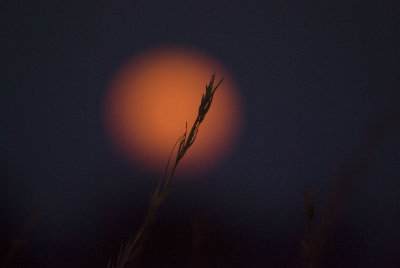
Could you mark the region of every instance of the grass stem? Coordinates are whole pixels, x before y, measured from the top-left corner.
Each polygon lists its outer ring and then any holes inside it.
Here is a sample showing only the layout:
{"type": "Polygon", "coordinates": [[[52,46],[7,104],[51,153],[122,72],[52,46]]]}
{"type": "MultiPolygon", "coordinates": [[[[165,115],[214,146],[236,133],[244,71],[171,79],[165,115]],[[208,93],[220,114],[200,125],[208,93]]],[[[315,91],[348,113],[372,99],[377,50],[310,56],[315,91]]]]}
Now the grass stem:
{"type": "Polygon", "coordinates": [[[159,182],[154,192],[150,196],[148,209],[141,226],[134,237],[131,236],[126,243],[124,247],[122,244],[115,263],[113,265],[111,259],[109,261],[107,267],[112,268],[122,268],[134,261],[136,264],[139,255],[144,246],[148,234],[152,226],[153,226],[158,209],[165,199],[169,192],[169,186],[174,176],[177,167],[179,163],[196,139],[199,129],[199,127],[211,106],[215,91],[219,87],[223,80],[223,77],[214,87],[215,74],[213,74],[209,83],[206,87],[205,93],[203,94],[199,108],[197,117],[188,135],[187,122],[185,131],[181,137],[176,142],[171,151],[163,177],[159,182]],[[173,166],[170,168],[172,154],[178,144],[179,145],[173,166]]]}

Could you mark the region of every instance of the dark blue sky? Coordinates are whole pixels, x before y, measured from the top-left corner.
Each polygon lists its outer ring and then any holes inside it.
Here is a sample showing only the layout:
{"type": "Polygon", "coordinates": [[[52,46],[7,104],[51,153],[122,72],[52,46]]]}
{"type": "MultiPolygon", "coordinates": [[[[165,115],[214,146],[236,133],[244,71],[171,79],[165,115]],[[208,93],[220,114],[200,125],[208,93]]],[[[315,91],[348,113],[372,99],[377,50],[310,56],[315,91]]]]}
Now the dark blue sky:
{"type": "Polygon", "coordinates": [[[175,45],[198,49],[216,58],[229,70],[239,85],[245,109],[245,120],[241,138],[234,151],[227,161],[200,180],[185,184],[174,184],[170,195],[161,209],[147,258],[153,266],[159,257],[171,265],[189,267],[193,222],[199,222],[204,240],[199,262],[206,267],[299,267],[302,262],[301,241],[305,236],[303,190],[311,189],[316,209],[316,227],[329,233],[323,243],[320,264],[324,267],[397,267],[400,263],[400,183],[399,179],[400,155],[399,93],[400,87],[400,4],[396,1],[298,1],[241,1],[113,1],[8,1],[2,6],[3,66],[1,85],[1,171],[0,204],[2,219],[1,253],[3,257],[12,240],[21,236],[21,227],[36,212],[39,216],[13,263],[17,267],[104,267],[109,257],[115,255],[122,240],[135,231],[144,213],[154,182],[136,168],[125,163],[116,155],[104,133],[101,110],[107,86],[118,67],[128,59],[147,49],[163,45],[175,45]]]}

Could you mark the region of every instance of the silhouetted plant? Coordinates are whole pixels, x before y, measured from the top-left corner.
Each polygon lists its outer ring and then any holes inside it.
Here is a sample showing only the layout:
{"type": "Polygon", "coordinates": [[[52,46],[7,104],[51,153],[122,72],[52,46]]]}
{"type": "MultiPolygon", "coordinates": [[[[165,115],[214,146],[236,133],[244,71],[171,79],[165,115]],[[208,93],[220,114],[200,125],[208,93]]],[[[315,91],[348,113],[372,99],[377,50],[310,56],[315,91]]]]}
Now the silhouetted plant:
{"type": "Polygon", "coordinates": [[[138,256],[144,245],[146,237],[154,222],[157,210],[163,202],[168,194],[169,190],[168,187],[174,176],[177,166],[188,150],[194,142],[198,134],[199,128],[211,106],[215,92],[222,82],[223,78],[214,87],[215,74],[213,74],[209,83],[206,87],[205,93],[203,94],[199,108],[197,117],[189,133],[188,132],[187,125],[184,133],[176,142],[171,151],[163,177],[160,180],[155,190],[150,197],[148,209],[142,224],[135,236],[131,236],[126,243],[124,247],[122,244],[114,265],[112,264],[112,260],[110,259],[107,267],[118,268],[123,268],[132,260],[138,256]],[[170,169],[171,157],[179,142],[179,145],[173,166],[170,169]]]}

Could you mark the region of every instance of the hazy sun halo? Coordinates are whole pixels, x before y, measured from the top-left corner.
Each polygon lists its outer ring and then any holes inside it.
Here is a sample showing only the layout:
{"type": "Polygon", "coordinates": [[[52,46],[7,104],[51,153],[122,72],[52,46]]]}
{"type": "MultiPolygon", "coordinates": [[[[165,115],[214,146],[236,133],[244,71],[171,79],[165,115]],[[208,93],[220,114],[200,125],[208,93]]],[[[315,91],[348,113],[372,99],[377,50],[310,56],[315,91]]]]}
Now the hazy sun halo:
{"type": "Polygon", "coordinates": [[[200,173],[214,166],[223,159],[232,148],[237,138],[242,119],[242,109],[238,92],[229,74],[214,60],[204,54],[194,50],[178,48],[160,48],[147,51],[127,61],[116,73],[109,88],[105,104],[105,120],[108,132],[118,150],[137,165],[147,170],[161,173],[165,166],[170,152],[177,139],[184,133],[186,121],[190,129],[196,117],[202,94],[213,73],[216,73],[216,81],[225,76],[224,81],[216,93],[210,110],[200,128],[196,141],[189,150],[180,164],[179,169],[181,174],[200,173]]]}

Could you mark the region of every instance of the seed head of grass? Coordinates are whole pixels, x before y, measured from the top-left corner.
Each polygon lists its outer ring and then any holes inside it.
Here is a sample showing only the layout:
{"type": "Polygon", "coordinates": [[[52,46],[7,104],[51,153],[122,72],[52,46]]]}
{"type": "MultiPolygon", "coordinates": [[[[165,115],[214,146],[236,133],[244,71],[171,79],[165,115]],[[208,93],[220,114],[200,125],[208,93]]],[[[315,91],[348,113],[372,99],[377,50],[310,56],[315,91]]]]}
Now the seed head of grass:
{"type": "Polygon", "coordinates": [[[200,125],[203,121],[210,108],[216,91],[222,82],[223,78],[214,86],[215,74],[211,76],[210,82],[206,86],[205,92],[202,96],[201,102],[198,109],[198,115],[188,135],[187,122],[186,124],[185,131],[181,137],[179,137],[171,151],[163,177],[160,180],[154,192],[150,195],[149,206],[145,217],[139,229],[134,238],[131,236],[124,247],[122,244],[116,260],[115,265],[113,265],[111,259],[106,267],[113,268],[124,268],[132,259],[137,259],[141,250],[143,249],[146,238],[154,222],[157,211],[167,196],[169,191],[168,187],[175,174],[175,171],[179,163],[196,139],[200,125]],[[171,157],[178,143],[179,143],[174,163],[170,169],[171,157]]]}

